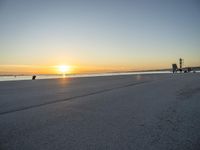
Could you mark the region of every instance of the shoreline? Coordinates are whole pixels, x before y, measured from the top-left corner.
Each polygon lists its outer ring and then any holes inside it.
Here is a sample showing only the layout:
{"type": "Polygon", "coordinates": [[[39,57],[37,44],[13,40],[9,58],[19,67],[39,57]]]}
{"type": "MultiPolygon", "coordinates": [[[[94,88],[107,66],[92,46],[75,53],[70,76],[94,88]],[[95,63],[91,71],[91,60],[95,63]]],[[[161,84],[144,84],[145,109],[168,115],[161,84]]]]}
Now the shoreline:
{"type": "MultiPolygon", "coordinates": [[[[51,79],[69,78],[78,78],[93,77],[110,76],[128,75],[149,74],[169,74],[172,72],[170,71],[144,71],[142,72],[127,72],[111,73],[106,73],[90,74],[83,74],[67,75],[36,75],[36,80],[51,79]]],[[[32,75],[21,75],[17,76],[13,75],[14,76],[10,75],[2,76],[4,75],[0,76],[0,82],[13,81],[32,80],[30,79],[32,79],[32,75]]]]}

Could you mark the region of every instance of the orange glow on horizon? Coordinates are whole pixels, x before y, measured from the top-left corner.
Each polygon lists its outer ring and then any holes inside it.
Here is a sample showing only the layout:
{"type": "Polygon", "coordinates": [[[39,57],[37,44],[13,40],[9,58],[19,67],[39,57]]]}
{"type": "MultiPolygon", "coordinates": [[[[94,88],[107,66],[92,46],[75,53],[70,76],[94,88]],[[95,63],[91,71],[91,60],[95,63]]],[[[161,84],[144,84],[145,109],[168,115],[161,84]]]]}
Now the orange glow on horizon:
{"type": "Polygon", "coordinates": [[[71,70],[71,67],[68,65],[60,65],[59,67],[58,65],[58,70],[63,74],[69,74],[71,70]]]}
{"type": "Polygon", "coordinates": [[[174,63],[173,59],[168,61],[158,60],[154,61],[152,60],[148,62],[142,62],[135,60],[134,59],[134,63],[129,64],[125,62],[119,63],[114,63],[106,64],[108,63],[102,64],[97,64],[89,65],[86,63],[78,64],[68,65],[64,65],[66,63],[61,63],[62,65],[0,65],[0,75],[20,75],[45,74],[78,74],[97,73],[116,72],[136,71],[152,70],[157,69],[162,69],[171,68],[171,63],[174,63]]]}

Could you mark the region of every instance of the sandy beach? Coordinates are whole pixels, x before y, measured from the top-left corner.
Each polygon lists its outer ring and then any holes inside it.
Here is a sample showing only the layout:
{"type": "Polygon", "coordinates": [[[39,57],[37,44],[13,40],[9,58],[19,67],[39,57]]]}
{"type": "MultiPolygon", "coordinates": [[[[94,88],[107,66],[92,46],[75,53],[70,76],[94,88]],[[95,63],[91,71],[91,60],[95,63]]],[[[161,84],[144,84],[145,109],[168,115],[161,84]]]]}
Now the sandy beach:
{"type": "Polygon", "coordinates": [[[30,81],[16,81],[0,82],[0,150],[59,150],[63,149],[72,150],[159,150],[200,150],[200,73],[189,73],[187,74],[163,74],[141,75],[126,75],[97,77],[75,78],[51,79],[30,81]]]}

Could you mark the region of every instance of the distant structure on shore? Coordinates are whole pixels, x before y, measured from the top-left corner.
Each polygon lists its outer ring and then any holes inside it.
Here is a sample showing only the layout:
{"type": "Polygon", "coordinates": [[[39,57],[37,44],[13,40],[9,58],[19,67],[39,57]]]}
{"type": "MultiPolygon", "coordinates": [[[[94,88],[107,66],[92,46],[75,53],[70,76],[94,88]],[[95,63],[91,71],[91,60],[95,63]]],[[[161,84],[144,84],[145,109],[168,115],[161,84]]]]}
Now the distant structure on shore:
{"type": "Polygon", "coordinates": [[[178,69],[177,64],[172,64],[172,69],[173,73],[175,73],[179,71],[180,73],[184,72],[185,73],[193,71],[192,70],[192,68],[190,67],[183,68],[184,59],[180,58],[179,61],[179,67],[178,69]]]}
{"type": "Polygon", "coordinates": [[[182,58],[179,59],[180,68],[182,71],[183,59],[182,58]]]}

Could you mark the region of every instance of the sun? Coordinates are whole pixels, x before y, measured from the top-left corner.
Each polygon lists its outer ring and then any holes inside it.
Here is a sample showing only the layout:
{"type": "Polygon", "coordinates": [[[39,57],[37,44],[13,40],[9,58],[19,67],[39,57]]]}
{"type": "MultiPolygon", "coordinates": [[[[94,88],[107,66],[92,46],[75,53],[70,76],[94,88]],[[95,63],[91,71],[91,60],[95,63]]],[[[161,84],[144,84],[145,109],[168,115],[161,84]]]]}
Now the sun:
{"type": "Polygon", "coordinates": [[[62,65],[58,66],[59,73],[60,72],[63,74],[70,73],[70,66],[66,65],[62,65]]]}

